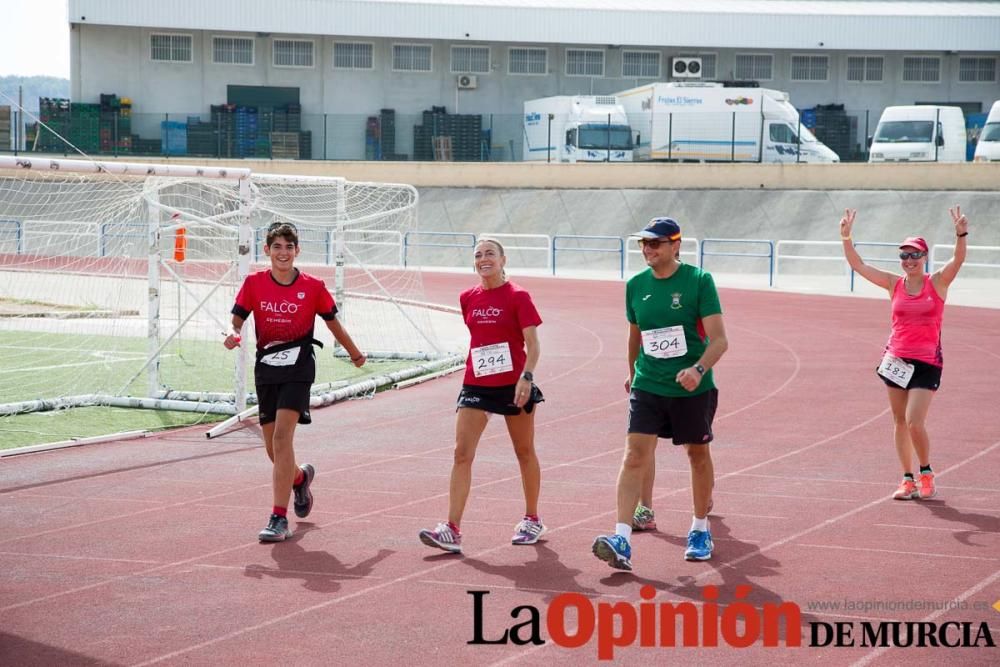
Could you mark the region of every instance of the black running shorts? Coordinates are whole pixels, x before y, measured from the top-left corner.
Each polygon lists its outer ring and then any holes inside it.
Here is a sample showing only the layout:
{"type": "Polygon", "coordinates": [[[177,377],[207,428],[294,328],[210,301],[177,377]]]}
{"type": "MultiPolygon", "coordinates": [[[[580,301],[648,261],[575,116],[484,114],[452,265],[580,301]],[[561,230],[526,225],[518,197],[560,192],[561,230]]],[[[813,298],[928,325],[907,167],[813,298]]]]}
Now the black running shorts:
{"type": "Polygon", "coordinates": [[[718,389],[714,388],[705,392],[691,396],[681,397],[670,397],[662,396],[638,389],[632,389],[629,396],[628,433],[655,434],[660,438],[672,439],[674,445],[697,444],[708,444],[713,440],[712,426],[718,402],[718,389]]]}
{"type": "Polygon", "coordinates": [[[514,400],[515,385],[509,385],[497,387],[486,387],[474,385],[463,385],[457,401],[457,408],[471,408],[502,415],[518,415],[523,411],[530,414],[536,404],[544,401],[544,396],[537,386],[533,384],[528,402],[521,408],[516,407],[514,400]]]}
{"type": "MultiPolygon", "coordinates": [[[[904,390],[917,389],[927,389],[935,392],[939,387],[941,381],[942,371],[942,367],[918,360],[903,358],[902,360],[914,366],[914,372],[907,386],[904,390]]],[[[902,387],[878,373],[878,367],[876,367],[876,374],[888,387],[898,389],[904,389],[902,387]]]]}
{"type": "Polygon", "coordinates": [[[261,425],[275,422],[277,409],[289,409],[299,412],[298,424],[311,424],[311,417],[309,407],[311,383],[307,382],[289,382],[280,384],[256,384],[259,410],[259,421],[261,425]]]}

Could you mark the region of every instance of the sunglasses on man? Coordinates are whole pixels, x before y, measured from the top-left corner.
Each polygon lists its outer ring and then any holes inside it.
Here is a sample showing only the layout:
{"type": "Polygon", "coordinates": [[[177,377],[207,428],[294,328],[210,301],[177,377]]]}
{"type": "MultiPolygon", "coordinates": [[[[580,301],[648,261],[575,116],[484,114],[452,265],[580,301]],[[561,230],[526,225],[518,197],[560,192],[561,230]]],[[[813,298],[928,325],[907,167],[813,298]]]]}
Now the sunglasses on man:
{"type": "Polygon", "coordinates": [[[913,252],[900,252],[898,257],[902,260],[913,259],[920,259],[926,256],[928,252],[922,251],[915,251],[913,252]]]}
{"type": "MultiPolygon", "coordinates": [[[[655,239],[639,238],[638,243],[640,247],[648,247],[655,250],[655,249],[659,248],[661,244],[672,243],[673,241],[663,238],[659,239],[655,239]]],[[[681,239],[677,239],[678,242],[681,239]]]]}

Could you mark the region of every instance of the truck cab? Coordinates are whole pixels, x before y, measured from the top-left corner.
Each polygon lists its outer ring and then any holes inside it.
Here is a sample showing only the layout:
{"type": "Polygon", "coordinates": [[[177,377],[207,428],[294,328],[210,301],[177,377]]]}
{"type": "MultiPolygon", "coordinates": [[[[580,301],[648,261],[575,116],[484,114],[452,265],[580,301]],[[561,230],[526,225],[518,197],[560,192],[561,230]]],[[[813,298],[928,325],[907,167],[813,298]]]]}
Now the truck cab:
{"type": "Polygon", "coordinates": [[[576,121],[570,123],[565,136],[564,154],[568,161],[606,161],[610,162],[631,161],[633,147],[631,130],[627,124],[614,124],[576,121]]]}
{"type": "Polygon", "coordinates": [[[836,153],[817,139],[809,129],[798,124],[797,118],[793,121],[781,119],[777,120],[765,118],[766,132],[763,148],[764,153],[762,161],[769,162],[836,163],[840,161],[836,153]]]}
{"type": "Polygon", "coordinates": [[[981,131],[977,142],[973,161],[978,163],[985,162],[1000,162],[1000,101],[994,102],[981,131]]]}
{"type": "Polygon", "coordinates": [[[632,132],[625,111],[614,96],[577,95],[573,96],[557,96],[524,101],[524,146],[523,157],[525,161],[543,160],[553,162],[631,162],[633,158],[632,132]]]}

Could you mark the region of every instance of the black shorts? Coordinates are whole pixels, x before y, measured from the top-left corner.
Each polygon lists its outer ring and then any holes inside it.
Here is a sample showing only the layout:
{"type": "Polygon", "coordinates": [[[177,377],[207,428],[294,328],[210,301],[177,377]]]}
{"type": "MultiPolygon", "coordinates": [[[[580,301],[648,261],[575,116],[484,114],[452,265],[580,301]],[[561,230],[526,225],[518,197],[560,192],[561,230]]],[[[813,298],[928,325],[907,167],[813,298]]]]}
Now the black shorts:
{"type": "Polygon", "coordinates": [[[693,444],[708,444],[713,440],[712,425],[718,402],[718,389],[714,388],[708,391],[691,396],[679,397],[665,397],[638,389],[632,389],[629,396],[628,433],[655,434],[660,438],[671,438],[674,445],[693,444]]]}
{"type": "Polygon", "coordinates": [[[463,384],[462,388],[458,397],[456,410],[460,408],[471,408],[502,415],[518,415],[523,411],[530,414],[536,404],[544,401],[544,396],[538,387],[532,383],[531,393],[529,399],[522,409],[515,406],[514,395],[516,384],[497,387],[488,387],[463,384]]]}
{"type": "Polygon", "coordinates": [[[259,412],[259,424],[273,423],[276,419],[277,409],[288,409],[297,411],[299,415],[298,424],[311,424],[310,405],[311,382],[287,382],[280,384],[256,384],[259,412]]]}
{"type": "Polygon", "coordinates": [[[892,388],[905,390],[916,389],[927,389],[933,391],[938,390],[941,381],[942,367],[918,360],[903,358],[902,360],[914,366],[914,372],[906,388],[901,387],[897,384],[878,373],[878,366],[876,366],[876,374],[888,387],[892,388]]]}

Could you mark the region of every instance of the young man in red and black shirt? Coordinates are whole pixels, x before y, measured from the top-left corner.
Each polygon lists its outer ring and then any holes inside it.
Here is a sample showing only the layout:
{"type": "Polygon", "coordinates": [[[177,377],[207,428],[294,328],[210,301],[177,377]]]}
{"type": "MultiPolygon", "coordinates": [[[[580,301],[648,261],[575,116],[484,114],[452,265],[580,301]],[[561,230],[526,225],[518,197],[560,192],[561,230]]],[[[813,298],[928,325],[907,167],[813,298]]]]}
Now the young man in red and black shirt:
{"type": "Polygon", "coordinates": [[[313,345],[322,345],[313,338],[315,316],[321,317],[336,340],[347,351],[355,367],[361,367],[367,360],[336,317],[337,309],[333,299],[322,280],[301,272],[293,264],[300,251],[297,229],[291,223],[274,223],[268,229],[264,250],[271,263],[271,269],[250,274],[244,281],[232,310],[232,330],[223,343],[228,350],[240,345],[242,326],[252,313],[257,342],[255,380],[259,409],[259,420],[263,431],[267,453],[273,464],[273,508],[267,525],[258,535],[261,542],[280,542],[292,536],[287,519],[287,507],[290,494],[294,490],[294,509],[296,516],[304,519],[312,510],[313,498],[309,488],[316,472],[311,464],[296,465],[293,442],[296,424],[311,424],[309,405],[311,385],[315,379],[315,360],[313,345]]]}

